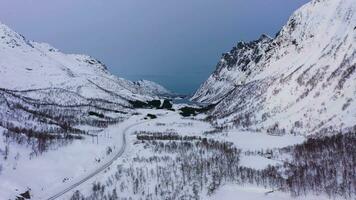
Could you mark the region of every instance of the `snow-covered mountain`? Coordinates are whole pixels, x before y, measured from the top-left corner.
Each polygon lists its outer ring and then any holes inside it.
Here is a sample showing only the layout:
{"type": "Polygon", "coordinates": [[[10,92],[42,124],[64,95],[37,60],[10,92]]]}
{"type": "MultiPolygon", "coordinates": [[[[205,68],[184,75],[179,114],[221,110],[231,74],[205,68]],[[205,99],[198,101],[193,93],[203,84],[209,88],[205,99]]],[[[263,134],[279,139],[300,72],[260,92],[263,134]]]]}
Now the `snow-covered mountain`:
{"type": "Polygon", "coordinates": [[[103,99],[124,103],[126,99],[146,99],[161,94],[162,91],[167,91],[163,87],[151,82],[146,82],[152,84],[139,84],[114,76],[108,72],[105,65],[99,61],[87,55],[67,54],[63,53],[46,43],[39,43],[28,40],[5,25],[0,23],[0,86],[7,89],[18,90],[58,88],[65,89],[83,96],[87,98],[95,98],[99,97],[103,99]],[[158,89],[153,91],[153,87],[158,89]],[[155,91],[159,91],[156,95],[155,91]]]}
{"type": "Polygon", "coordinates": [[[274,38],[263,35],[258,40],[250,42],[240,42],[229,52],[223,55],[215,71],[199,89],[191,99],[198,101],[217,104],[210,114],[215,118],[217,123],[258,130],[262,129],[272,133],[285,133],[293,132],[306,134],[337,131],[351,129],[356,129],[356,0],[313,0],[293,13],[288,22],[274,38]]]}
{"type": "Polygon", "coordinates": [[[0,22],[0,126],[16,135],[15,133],[21,133],[34,138],[42,134],[77,133],[81,131],[74,126],[85,125],[104,127],[121,120],[128,113],[132,113],[130,101],[135,100],[143,101],[157,98],[168,90],[157,84],[147,81],[144,85],[111,75],[103,63],[87,55],[67,54],[61,52],[48,44],[30,41],[0,22]]]}
{"type": "Polygon", "coordinates": [[[135,81],[134,84],[140,88],[142,88],[146,90],[144,91],[148,94],[163,96],[170,96],[175,94],[161,85],[155,82],[147,80],[138,80],[140,81],[135,81]]]}

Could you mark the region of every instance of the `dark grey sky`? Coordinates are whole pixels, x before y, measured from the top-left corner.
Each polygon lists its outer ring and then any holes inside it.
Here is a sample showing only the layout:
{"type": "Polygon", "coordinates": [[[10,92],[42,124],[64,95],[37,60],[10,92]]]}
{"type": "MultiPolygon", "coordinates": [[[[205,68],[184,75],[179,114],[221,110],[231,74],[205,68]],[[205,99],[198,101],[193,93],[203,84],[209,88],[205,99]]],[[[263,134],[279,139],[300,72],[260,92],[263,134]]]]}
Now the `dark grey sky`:
{"type": "Polygon", "coordinates": [[[111,72],[119,76],[133,80],[142,78],[157,81],[172,90],[182,93],[191,93],[206,79],[213,70],[222,53],[228,51],[240,40],[250,40],[258,38],[263,32],[273,36],[287,20],[293,11],[309,0],[0,0],[0,20],[31,40],[47,42],[66,52],[88,54],[106,63],[111,72]]]}

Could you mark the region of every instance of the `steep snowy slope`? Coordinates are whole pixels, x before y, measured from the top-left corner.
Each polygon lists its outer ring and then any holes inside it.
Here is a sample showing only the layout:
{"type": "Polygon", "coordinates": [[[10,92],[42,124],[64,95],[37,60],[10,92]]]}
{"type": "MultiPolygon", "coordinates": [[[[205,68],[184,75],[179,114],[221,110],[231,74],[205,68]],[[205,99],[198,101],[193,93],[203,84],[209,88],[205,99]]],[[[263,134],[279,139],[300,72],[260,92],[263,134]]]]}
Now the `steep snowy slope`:
{"type": "Polygon", "coordinates": [[[268,37],[264,35],[258,40],[247,43],[241,42],[229,52],[224,54],[218,65],[216,70],[198,90],[192,99],[201,102],[218,103],[211,115],[215,117],[219,123],[252,129],[264,129],[271,133],[295,132],[305,134],[336,131],[355,128],[356,122],[356,20],[356,0],[313,0],[296,11],[274,39],[268,37]]]}

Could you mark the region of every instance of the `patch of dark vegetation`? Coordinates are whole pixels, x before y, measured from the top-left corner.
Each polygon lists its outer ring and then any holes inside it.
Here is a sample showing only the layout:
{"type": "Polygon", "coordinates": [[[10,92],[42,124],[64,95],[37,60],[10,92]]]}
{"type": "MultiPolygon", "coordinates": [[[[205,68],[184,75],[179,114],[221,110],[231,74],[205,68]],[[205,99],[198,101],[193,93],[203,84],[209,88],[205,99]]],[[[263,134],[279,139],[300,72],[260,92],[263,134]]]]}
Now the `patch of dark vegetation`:
{"type": "Polygon", "coordinates": [[[148,101],[147,103],[150,107],[158,109],[161,108],[161,101],[159,100],[150,100],[152,101],[148,101]]]}
{"type": "Polygon", "coordinates": [[[156,115],[152,114],[148,113],[150,114],[147,114],[147,118],[154,119],[158,118],[157,117],[156,115]]]}
{"type": "Polygon", "coordinates": [[[169,100],[165,99],[163,102],[162,107],[160,108],[164,109],[168,109],[168,110],[172,109],[173,105],[172,104],[169,100]]]}
{"type": "Polygon", "coordinates": [[[135,108],[147,108],[148,106],[149,105],[145,102],[139,101],[140,100],[137,100],[133,101],[129,101],[130,104],[135,108]]]}
{"type": "Polygon", "coordinates": [[[17,195],[16,200],[20,200],[31,199],[30,191],[28,189],[26,192],[22,193],[18,196],[17,195]]]}
{"type": "Polygon", "coordinates": [[[200,113],[204,113],[207,112],[212,109],[217,105],[215,104],[210,104],[210,105],[203,107],[192,107],[186,106],[179,109],[180,110],[180,114],[185,117],[194,116],[195,116],[200,113]]]}
{"type": "Polygon", "coordinates": [[[104,114],[95,112],[93,111],[89,111],[88,115],[89,114],[91,116],[95,116],[100,118],[104,118],[105,117],[104,114]]]}
{"type": "Polygon", "coordinates": [[[180,114],[185,117],[192,116],[194,116],[198,114],[198,112],[199,108],[197,108],[185,106],[185,107],[180,108],[179,111],[180,109],[180,114]]]}
{"type": "Polygon", "coordinates": [[[172,104],[170,100],[166,99],[162,102],[164,103],[161,103],[161,100],[153,100],[145,102],[139,101],[138,100],[134,101],[129,101],[131,105],[135,108],[144,108],[159,109],[163,109],[172,110],[173,105],[172,104]]]}
{"type": "Polygon", "coordinates": [[[143,132],[136,133],[136,136],[137,140],[143,141],[144,140],[184,140],[189,141],[198,140],[202,140],[202,138],[197,136],[181,136],[174,132],[170,133],[154,132],[147,132],[141,131],[143,132]]]}

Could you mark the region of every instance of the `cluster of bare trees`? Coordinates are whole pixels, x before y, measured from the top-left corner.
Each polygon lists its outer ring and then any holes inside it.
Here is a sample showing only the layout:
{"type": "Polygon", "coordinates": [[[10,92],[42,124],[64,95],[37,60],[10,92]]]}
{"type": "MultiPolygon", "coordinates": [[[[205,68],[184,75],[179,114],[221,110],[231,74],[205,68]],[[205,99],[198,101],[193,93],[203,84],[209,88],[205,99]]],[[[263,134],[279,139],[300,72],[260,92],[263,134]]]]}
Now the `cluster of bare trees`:
{"type": "Polygon", "coordinates": [[[341,196],[347,199],[352,199],[356,194],[355,188],[356,184],[355,170],[356,162],[356,133],[340,134],[334,136],[308,140],[302,144],[285,148],[251,152],[245,152],[249,155],[256,154],[273,159],[286,153],[293,158],[277,166],[269,166],[261,171],[239,165],[239,157],[242,152],[230,143],[194,136],[184,137],[174,133],[162,133],[138,132],[135,147],[149,153],[138,154],[124,164],[118,166],[115,172],[102,183],[96,183],[91,194],[84,196],[77,192],[73,195],[73,200],[93,200],[102,199],[107,200],[128,199],[201,199],[203,194],[211,195],[222,185],[226,183],[245,184],[252,184],[272,189],[271,192],[278,190],[291,193],[294,197],[311,193],[324,194],[331,196],[341,196]]]}
{"type": "Polygon", "coordinates": [[[213,194],[223,183],[232,182],[240,184],[251,183],[267,186],[272,185],[279,188],[283,186],[284,180],[278,172],[277,168],[271,167],[261,171],[239,166],[239,156],[241,151],[228,142],[220,142],[215,140],[192,136],[190,139],[170,134],[158,133],[150,134],[146,131],[143,138],[142,133],[137,135],[139,142],[135,145],[140,146],[146,150],[151,151],[151,155],[147,156],[136,155],[128,165],[119,165],[115,173],[107,179],[104,185],[109,188],[100,195],[94,191],[85,198],[77,194],[76,196],[87,200],[104,199],[175,199],[201,199],[202,193],[213,194]],[[114,196],[112,187],[116,190],[114,196]]]}
{"type": "Polygon", "coordinates": [[[182,136],[175,132],[168,132],[164,133],[160,132],[153,132],[139,131],[141,132],[136,132],[136,138],[141,141],[154,140],[186,140],[190,141],[195,140],[201,140],[202,138],[203,137],[193,136],[182,136]]]}
{"type": "MultiPolygon", "coordinates": [[[[236,172],[232,166],[238,166],[240,151],[234,147],[231,143],[217,141],[199,137],[191,136],[180,136],[170,133],[156,133],[142,132],[137,134],[137,138],[136,147],[152,153],[147,156],[141,155],[136,156],[126,165],[118,165],[116,172],[111,175],[104,184],[106,188],[102,195],[99,194],[93,190],[91,194],[83,199],[186,199],[199,199],[201,191],[207,191],[212,194],[223,182],[232,178],[236,172]]],[[[77,193],[73,195],[73,199],[80,199],[84,197],[77,193]]]]}
{"type": "Polygon", "coordinates": [[[291,154],[292,158],[290,162],[284,164],[289,176],[286,181],[288,188],[292,194],[297,196],[312,192],[317,194],[324,193],[330,196],[341,196],[350,199],[356,196],[356,133],[354,132],[343,134],[338,134],[333,136],[314,139],[309,139],[303,144],[283,149],[285,151],[291,154]]]}
{"type": "Polygon", "coordinates": [[[63,104],[44,101],[49,98],[44,98],[37,100],[26,96],[27,92],[11,91],[0,89],[0,126],[6,130],[3,133],[7,142],[14,142],[32,147],[34,153],[37,155],[47,150],[51,144],[55,144],[64,145],[75,139],[80,139],[88,132],[75,128],[81,125],[88,125],[90,126],[104,128],[111,124],[119,122],[123,120],[124,115],[119,115],[120,111],[115,110],[113,103],[100,101],[101,107],[97,105],[98,100],[84,101],[89,103],[84,104],[79,102],[71,104],[63,104]],[[117,117],[109,117],[113,112],[117,117]]]}

